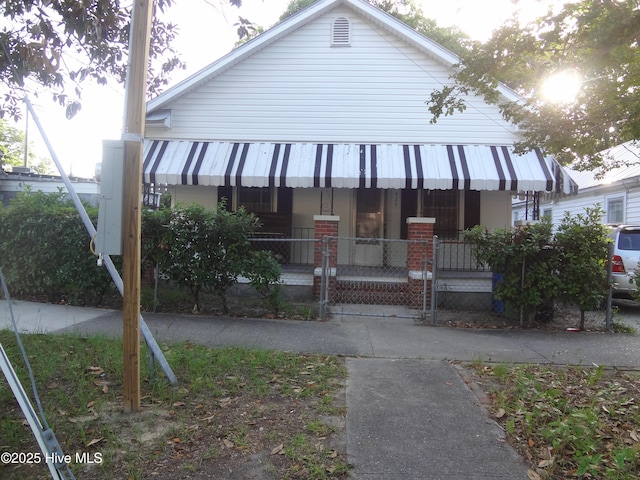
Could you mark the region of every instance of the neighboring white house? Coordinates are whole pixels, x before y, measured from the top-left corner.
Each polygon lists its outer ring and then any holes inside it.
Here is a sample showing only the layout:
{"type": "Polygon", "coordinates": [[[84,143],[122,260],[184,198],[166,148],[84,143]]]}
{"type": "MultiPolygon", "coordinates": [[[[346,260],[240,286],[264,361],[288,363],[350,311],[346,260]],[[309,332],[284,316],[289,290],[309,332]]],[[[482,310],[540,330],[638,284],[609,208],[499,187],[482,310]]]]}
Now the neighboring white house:
{"type": "MultiPolygon", "coordinates": [[[[640,148],[636,142],[631,141],[602,152],[606,163],[622,166],[608,170],[602,177],[595,177],[592,171],[579,171],[568,168],[565,170],[578,186],[578,194],[569,196],[559,195],[540,195],[538,208],[541,216],[547,216],[551,218],[554,225],[560,224],[566,211],[572,214],[584,213],[585,209],[599,205],[605,212],[603,223],[625,224],[640,225],[640,148]]],[[[531,219],[533,203],[524,198],[515,202],[513,206],[513,221],[531,219]]]]}
{"type": "MultiPolygon", "coordinates": [[[[458,59],[454,54],[364,0],[321,0],[285,20],[148,102],[143,165],[145,185],[168,187],[174,202],[197,202],[214,209],[223,196],[234,209],[241,205],[260,216],[267,231],[287,237],[314,226],[314,215],[338,216],[341,237],[406,239],[407,217],[435,217],[435,233],[444,238],[458,238],[458,233],[479,223],[493,228],[511,225],[511,198],[515,192],[537,193],[562,189],[565,185],[557,180],[561,170],[554,160],[534,151],[518,157],[511,147],[518,138],[517,129],[503,119],[497,106],[485,103],[481,97],[468,97],[466,110],[433,123],[426,103],[432,91],[450,83],[450,75],[458,59]]],[[[372,247],[373,242],[359,242],[351,252],[340,252],[339,262],[357,262],[363,258],[366,265],[383,265],[383,251],[372,247]]],[[[516,93],[501,85],[500,91],[505,99],[518,100],[516,93]]]]}
{"type": "MultiPolygon", "coordinates": [[[[13,167],[12,172],[6,172],[0,168],[0,203],[7,205],[19,192],[24,191],[27,187],[34,191],[41,191],[45,193],[55,193],[61,190],[66,193],[66,188],[60,176],[38,174],[25,167],[13,167]]],[[[80,199],[92,205],[97,206],[99,201],[99,183],[94,179],[74,178],[69,179],[80,199]]]]}

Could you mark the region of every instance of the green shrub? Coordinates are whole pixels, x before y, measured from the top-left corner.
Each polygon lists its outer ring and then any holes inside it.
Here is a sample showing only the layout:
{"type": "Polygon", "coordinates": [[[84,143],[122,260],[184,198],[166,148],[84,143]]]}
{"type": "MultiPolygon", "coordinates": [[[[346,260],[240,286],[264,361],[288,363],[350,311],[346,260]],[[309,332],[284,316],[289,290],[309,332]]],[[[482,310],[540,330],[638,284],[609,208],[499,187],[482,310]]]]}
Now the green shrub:
{"type": "Polygon", "coordinates": [[[280,312],[284,305],[281,294],[281,267],[270,251],[253,251],[251,254],[245,267],[245,275],[249,280],[251,285],[256,291],[270,306],[276,315],[280,312]]]}
{"type": "Polygon", "coordinates": [[[474,245],[475,256],[480,262],[488,264],[494,272],[503,274],[503,280],[497,284],[494,294],[497,299],[509,304],[521,312],[521,323],[525,316],[530,323],[541,308],[546,305],[557,295],[559,287],[559,278],[554,273],[557,269],[557,259],[551,246],[551,223],[547,220],[535,224],[516,227],[510,230],[500,229],[490,231],[481,226],[477,226],[467,232],[466,240],[474,245]]]}
{"type": "Polygon", "coordinates": [[[222,202],[215,212],[196,204],[179,205],[172,210],[165,240],[167,255],[163,256],[162,265],[176,284],[188,290],[192,295],[195,311],[200,309],[200,293],[203,288],[207,288],[221,298],[224,311],[228,313],[226,295],[227,289],[236,283],[239,276],[245,273],[250,247],[248,238],[259,226],[258,219],[241,208],[235,212],[228,212],[222,202]]]}
{"type": "MultiPolygon", "coordinates": [[[[62,190],[49,194],[38,191],[34,192],[27,188],[10,203],[9,207],[0,210],[0,263],[9,287],[15,295],[45,295],[49,302],[67,301],[76,304],[98,304],[112,285],[108,272],[96,264],[96,257],[91,253],[89,236],[73,204],[62,190]]],[[[87,207],[88,214],[95,220],[97,216],[97,209],[87,207]]]]}
{"type": "Polygon", "coordinates": [[[600,223],[604,212],[598,207],[585,209],[585,214],[570,215],[566,213],[556,233],[552,234],[552,226],[549,219],[531,225],[519,226],[509,230],[501,229],[490,231],[480,225],[468,231],[465,239],[474,245],[475,256],[480,262],[488,264],[494,272],[503,273],[503,281],[498,283],[494,293],[497,299],[502,300],[521,310],[531,321],[542,307],[550,304],[557,297],[577,306],[581,312],[580,328],[584,328],[584,312],[598,308],[608,293],[607,274],[606,270],[608,237],[606,227],[600,223]]]}

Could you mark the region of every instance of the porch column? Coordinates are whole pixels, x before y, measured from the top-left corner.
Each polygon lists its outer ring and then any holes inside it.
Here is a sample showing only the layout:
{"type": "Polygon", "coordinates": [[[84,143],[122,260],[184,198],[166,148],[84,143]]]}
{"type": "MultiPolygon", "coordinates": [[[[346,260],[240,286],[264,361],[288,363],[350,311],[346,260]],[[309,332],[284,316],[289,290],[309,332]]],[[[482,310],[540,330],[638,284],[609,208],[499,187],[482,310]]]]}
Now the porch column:
{"type": "Polygon", "coordinates": [[[408,272],[409,294],[408,296],[409,306],[413,308],[422,308],[423,304],[423,292],[425,288],[424,276],[426,263],[426,270],[427,280],[426,284],[427,294],[427,302],[426,307],[429,308],[431,299],[429,294],[431,287],[431,267],[426,261],[431,259],[433,250],[433,236],[434,226],[436,219],[431,217],[407,217],[408,236],[407,265],[408,272]]]}
{"type": "Polygon", "coordinates": [[[336,277],[337,257],[337,244],[338,228],[340,217],[332,215],[315,215],[314,218],[315,231],[314,236],[315,240],[314,245],[314,269],[313,292],[316,298],[320,297],[323,253],[323,241],[324,237],[331,237],[328,244],[329,250],[329,292],[334,291],[331,287],[335,282],[336,277]]]}

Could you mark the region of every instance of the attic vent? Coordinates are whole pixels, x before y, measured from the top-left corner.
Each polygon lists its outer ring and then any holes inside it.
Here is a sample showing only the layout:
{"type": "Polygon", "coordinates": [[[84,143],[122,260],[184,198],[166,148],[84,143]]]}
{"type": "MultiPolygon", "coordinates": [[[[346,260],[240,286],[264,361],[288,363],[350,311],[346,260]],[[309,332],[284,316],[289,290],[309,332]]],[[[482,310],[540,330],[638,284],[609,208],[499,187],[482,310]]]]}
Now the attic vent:
{"type": "Polygon", "coordinates": [[[348,19],[343,17],[338,17],[340,18],[335,19],[332,25],[332,36],[331,41],[333,46],[350,46],[350,23],[348,19]]]}

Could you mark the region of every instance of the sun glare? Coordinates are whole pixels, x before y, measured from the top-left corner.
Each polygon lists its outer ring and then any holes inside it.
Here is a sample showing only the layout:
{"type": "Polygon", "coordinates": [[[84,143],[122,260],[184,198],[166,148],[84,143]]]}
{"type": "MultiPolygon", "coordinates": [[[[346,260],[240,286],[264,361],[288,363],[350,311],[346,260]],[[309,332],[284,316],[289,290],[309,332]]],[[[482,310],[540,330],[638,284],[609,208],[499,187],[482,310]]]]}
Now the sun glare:
{"type": "Polygon", "coordinates": [[[573,70],[558,72],[546,78],[542,84],[542,93],[545,99],[554,103],[571,103],[576,99],[582,84],[582,80],[578,72],[573,70]]]}

